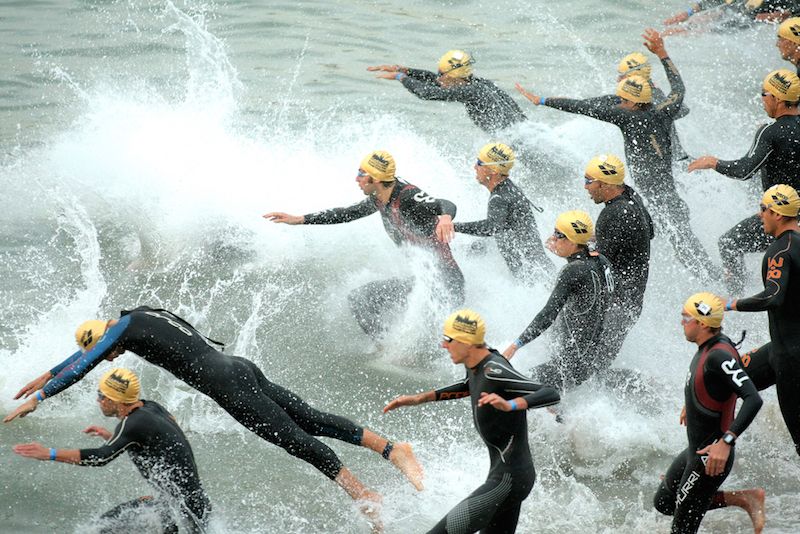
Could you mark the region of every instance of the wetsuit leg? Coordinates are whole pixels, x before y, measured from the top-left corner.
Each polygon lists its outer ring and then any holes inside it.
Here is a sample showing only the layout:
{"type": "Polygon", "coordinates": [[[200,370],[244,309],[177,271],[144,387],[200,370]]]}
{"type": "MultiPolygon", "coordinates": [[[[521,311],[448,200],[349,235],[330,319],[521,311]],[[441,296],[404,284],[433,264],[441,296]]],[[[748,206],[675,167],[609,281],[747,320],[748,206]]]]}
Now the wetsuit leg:
{"type": "Polygon", "coordinates": [[[519,512],[519,506],[530,491],[533,485],[532,481],[521,488],[516,488],[511,473],[506,472],[496,476],[492,476],[482,485],[450,511],[428,534],[467,534],[478,532],[495,534],[514,531],[505,530],[509,524],[513,522],[515,528],[519,512]],[[497,530],[488,530],[496,514],[504,512],[497,520],[497,530]]]}
{"type": "Polygon", "coordinates": [[[661,482],[654,498],[654,506],[661,514],[673,516],[671,534],[692,534],[696,533],[707,510],[724,506],[724,499],[720,498],[718,489],[727,477],[733,465],[735,448],[731,453],[724,470],[720,475],[712,477],[705,474],[705,466],[701,458],[695,451],[686,449],[675,459],[661,482]]]}
{"type": "Polygon", "coordinates": [[[335,479],[342,467],[342,463],[332,449],[303,430],[276,402],[263,392],[253,369],[254,365],[247,360],[236,358],[233,364],[237,366],[236,375],[236,390],[214,397],[220,406],[245,427],[257,434],[261,438],[282,448],[292,455],[311,464],[330,479],[335,479]]]}
{"type": "Polygon", "coordinates": [[[281,407],[297,425],[307,433],[316,436],[322,436],[337,439],[355,445],[360,445],[363,437],[364,428],[341,416],[320,411],[312,407],[297,395],[289,390],[268,380],[257,366],[248,360],[244,360],[252,366],[252,371],[256,377],[261,391],[281,407]]]}
{"type": "Polygon", "coordinates": [[[785,423],[794,443],[796,452],[800,456],[800,347],[791,353],[785,350],[777,350],[773,343],[771,360],[776,379],[776,390],[781,411],[785,423]]]}
{"type": "Polygon", "coordinates": [[[413,287],[413,278],[395,278],[387,280],[371,282],[352,291],[348,297],[351,310],[357,322],[365,332],[372,337],[378,337],[385,329],[386,322],[385,318],[405,308],[407,302],[407,298],[413,287]]]}
{"type": "Polygon", "coordinates": [[[600,343],[594,361],[594,367],[597,372],[602,372],[609,368],[618,354],[628,334],[640,317],[642,310],[642,303],[630,300],[615,299],[607,314],[600,343]]]}
{"type": "Polygon", "coordinates": [[[725,274],[725,281],[728,292],[735,295],[742,294],[748,274],[745,268],[743,255],[747,253],[764,252],[775,239],[765,233],[758,215],[754,215],[743,220],[721,236],[718,242],[719,249],[725,274]]]}
{"type": "Polygon", "coordinates": [[[142,516],[150,516],[154,514],[158,514],[163,534],[171,534],[179,532],[178,526],[172,518],[168,508],[152,497],[147,496],[135,499],[121,504],[104,513],[100,518],[102,526],[100,530],[100,534],[113,534],[125,532],[133,532],[142,529],[146,526],[137,523],[137,518],[141,522],[142,516]]]}
{"type": "Polygon", "coordinates": [[[562,392],[572,384],[560,367],[557,363],[551,360],[542,364],[538,365],[531,369],[530,374],[531,378],[538,383],[550,386],[562,392]]]}
{"type": "Polygon", "coordinates": [[[768,343],[763,346],[741,355],[742,364],[745,371],[759,391],[775,385],[776,381],[775,371],[773,369],[771,361],[772,349],[771,351],[772,343],[768,343]]]}

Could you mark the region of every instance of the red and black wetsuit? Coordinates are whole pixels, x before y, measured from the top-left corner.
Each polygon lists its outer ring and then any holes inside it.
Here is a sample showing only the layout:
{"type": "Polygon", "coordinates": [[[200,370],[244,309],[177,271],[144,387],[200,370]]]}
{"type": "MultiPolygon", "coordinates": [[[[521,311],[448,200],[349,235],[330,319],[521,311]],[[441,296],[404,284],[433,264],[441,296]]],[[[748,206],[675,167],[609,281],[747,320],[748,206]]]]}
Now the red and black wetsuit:
{"type": "MultiPolygon", "coordinates": [[[[438,240],[435,233],[439,215],[449,215],[455,218],[456,208],[452,202],[432,197],[413,185],[398,179],[386,204],[380,203],[376,198],[371,196],[352,206],[332,209],[305,215],[304,224],[338,224],[354,221],[379,211],[386,232],[396,245],[408,244],[432,251],[435,256],[444,284],[438,296],[443,302],[456,306],[464,301],[464,277],[452,254],[449,245],[438,240]]],[[[404,307],[407,296],[413,287],[413,278],[397,278],[370,283],[352,292],[349,298],[352,310],[361,327],[369,334],[375,336],[384,329],[383,317],[395,309],[404,307]]]]}
{"type": "Polygon", "coordinates": [[[746,370],[760,390],[775,384],[782,415],[799,455],[800,453],[800,233],[789,230],[777,237],[767,250],[762,263],[762,277],[765,289],[752,297],[736,300],[736,310],[744,312],[767,311],[769,320],[770,343],[743,356],[746,370]]]}
{"type": "Polygon", "coordinates": [[[685,388],[685,401],[688,447],[676,457],[662,481],[654,498],[654,505],[659,512],[666,515],[674,515],[671,534],[691,534],[697,531],[704,515],[707,510],[725,506],[724,500],[717,490],[728,475],[733,465],[735,447],[731,448],[729,459],[721,475],[711,477],[705,473],[705,456],[700,456],[696,452],[718,440],[727,430],[739,437],[753,420],[761,407],[762,401],[755,386],[744,371],[736,348],[726,336],[719,334],[702,344],[691,362],[685,388]],[[743,400],[739,413],[734,415],[737,397],[743,400]]]}

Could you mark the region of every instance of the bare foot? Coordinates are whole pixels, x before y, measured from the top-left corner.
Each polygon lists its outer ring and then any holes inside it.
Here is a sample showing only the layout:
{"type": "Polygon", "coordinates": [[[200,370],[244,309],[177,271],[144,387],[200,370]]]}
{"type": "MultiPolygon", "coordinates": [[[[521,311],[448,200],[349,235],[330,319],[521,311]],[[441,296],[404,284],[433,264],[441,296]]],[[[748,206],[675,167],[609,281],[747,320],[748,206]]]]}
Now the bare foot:
{"type": "Polygon", "coordinates": [[[409,443],[403,442],[401,443],[395,443],[391,453],[389,459],[406,477],[418,491],[422,491],[424,488],[422,481],[424,475],[422,466],[417,460],[409,443]]]}
{"type": "Polygon", "coordinates": [[[743,507],[750,517],[753,524],[755,534],[761,534],[765,524],[765,490],[761,488],[756,489],[746,490],[740,492],[746,504],[743,507]]]}
{"type": "Polygon", "coordinates": [[[373,534],[382,534],[384,530],[381,517],[382,501],[382,496],[374,491],[364,490],[361,496],[356,502],[359,510],[367,519],[371,526],[373,534]]]}

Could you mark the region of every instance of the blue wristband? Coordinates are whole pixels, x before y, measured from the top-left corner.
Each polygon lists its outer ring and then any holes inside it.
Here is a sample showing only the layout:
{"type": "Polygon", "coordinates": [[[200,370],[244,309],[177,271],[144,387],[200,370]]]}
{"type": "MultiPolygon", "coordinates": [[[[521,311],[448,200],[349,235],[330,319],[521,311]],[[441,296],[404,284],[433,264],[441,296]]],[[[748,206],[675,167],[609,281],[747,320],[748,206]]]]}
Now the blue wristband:
{"type": "Polygon", "coordinates": [[[40,402],[44,401],[44,397],[41,390],[38,390],[35,395],[36,399],[40,402]]]}
{"type": "Polygon", "coordinates": [[[510,400],[512,401],[509,401],[511,407],[511,411],[515,411],[517,410],[517,406],[515,401],[514,400],[510,400]]]}
{"type": "Polygon", "coordinates": [[[395,79],[399,81],[406,77],[406,74],[402,73],[403,72],[399,72],[395,75],[395,79]]]}
{"type": "Polygon", "coordinates": [[[687,10],[687,14],[690,18],[694,13],[694,11],[692,7],[689,7],[687,10]]]}
{"type": "Polygon", "coordinates": [[[734,309],[733,307],[735,303],[735,300],[733,299],[728,299],[724,307],[725,311],[731,311],[734,309]]]}
{"type": "Polygon", "coordinates": [[[514,345],[518,346],[517,347],[517,348],[521,348],[523,345],[522,340],[518,338],[514,341],[514,345]]]}
{"type": "Polygon", "coordinates": [[[49,451],[49,458],[51,461],[55,461],[56,459],[56,449],[54,448],[50,448],[49,451]]]}
{"type": "Polygon", "coordinates": [[[546,97],[540,97],[540,101],[539,105],[545,105],[546,101],[546,97]]]}

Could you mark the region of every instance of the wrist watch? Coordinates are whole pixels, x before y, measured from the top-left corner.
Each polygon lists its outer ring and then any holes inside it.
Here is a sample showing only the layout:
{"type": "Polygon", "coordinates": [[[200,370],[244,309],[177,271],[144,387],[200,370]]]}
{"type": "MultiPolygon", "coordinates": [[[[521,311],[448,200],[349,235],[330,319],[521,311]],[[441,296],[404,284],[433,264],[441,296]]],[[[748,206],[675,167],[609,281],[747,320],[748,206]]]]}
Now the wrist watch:
{"type": "Polygon", "coordinates": [[[732,433],[728,431],[727,431],[723,434],[722,438],[722,441],[728,445],[733,446],[736,440],[736,436],[732,433]]]}

